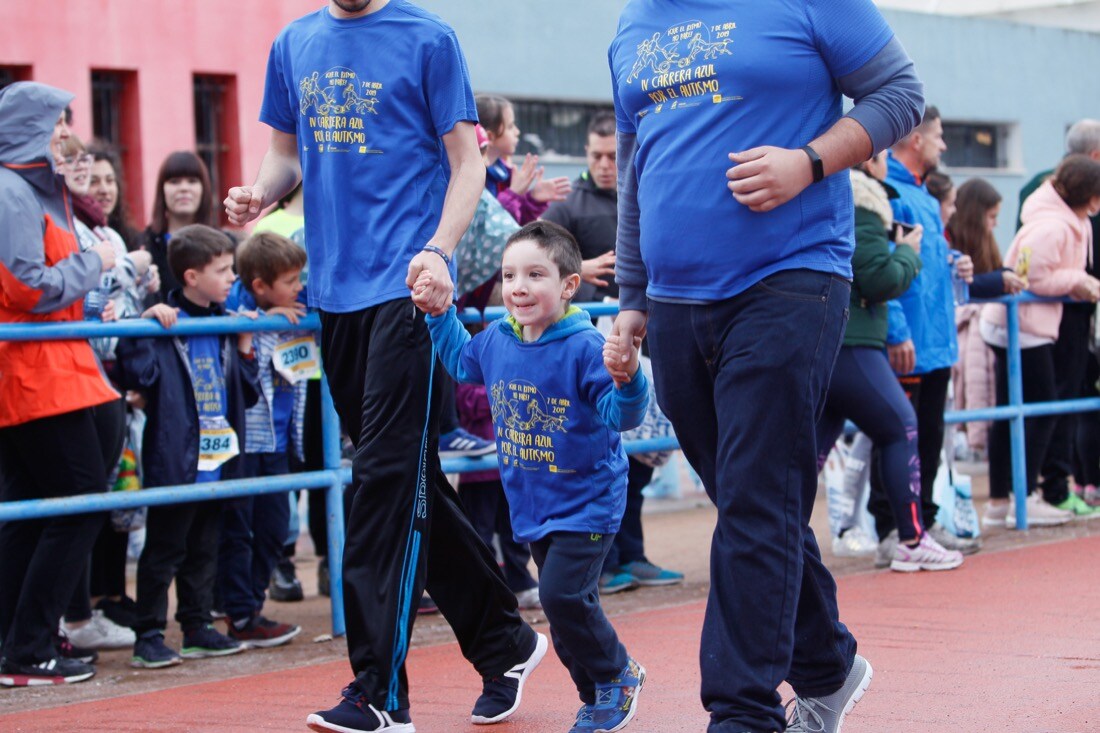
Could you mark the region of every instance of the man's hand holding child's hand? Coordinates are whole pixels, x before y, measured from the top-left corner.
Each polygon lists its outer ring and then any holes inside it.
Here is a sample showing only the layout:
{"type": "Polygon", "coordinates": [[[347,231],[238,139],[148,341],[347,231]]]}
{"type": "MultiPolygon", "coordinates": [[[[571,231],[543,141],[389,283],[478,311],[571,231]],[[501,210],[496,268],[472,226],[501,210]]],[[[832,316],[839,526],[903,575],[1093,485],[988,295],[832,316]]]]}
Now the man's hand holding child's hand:
{"type": "Polygon", "coordinates": [[[642,338],[638,336],[629,341],[622,335],[614,333],[607,337],[604,347],[604,363],[618,389],[631,382],[638,371],[640,350],[642,338]]]}
{"type": "Polygon", "coordinates": [[[151,307],[144,312],[141,317],[155,319],[165,328],[169,328],[173,326],[177,323],[179,310],[161,302],[151,307]]]}

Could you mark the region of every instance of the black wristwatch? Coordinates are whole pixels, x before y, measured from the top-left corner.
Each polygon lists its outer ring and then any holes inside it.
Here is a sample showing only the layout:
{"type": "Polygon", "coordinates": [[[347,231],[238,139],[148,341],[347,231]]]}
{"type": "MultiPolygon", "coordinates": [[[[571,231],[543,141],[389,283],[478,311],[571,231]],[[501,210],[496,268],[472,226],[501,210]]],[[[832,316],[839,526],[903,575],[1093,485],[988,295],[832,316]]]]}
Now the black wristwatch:
{"type": "Polygon", "coordinates": [[[813,182],[815,183],[821,181],[825,177],[823,161],[814,149],[809,145],[805,145],[801,149],[809,157],[812,166],[813,182]]]}

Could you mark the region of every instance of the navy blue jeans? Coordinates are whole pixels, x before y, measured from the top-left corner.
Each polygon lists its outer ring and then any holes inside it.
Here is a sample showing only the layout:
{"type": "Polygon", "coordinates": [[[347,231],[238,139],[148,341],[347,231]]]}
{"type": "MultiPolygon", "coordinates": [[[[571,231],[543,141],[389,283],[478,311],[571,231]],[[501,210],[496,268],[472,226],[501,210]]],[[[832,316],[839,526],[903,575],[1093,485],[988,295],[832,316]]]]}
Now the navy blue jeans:
{"type": "Polygon", "coordinates": [[[540,600],[549,625],[552,642],[558,656],[570,673],[583,703],[595,703],[595,684],[611,682],[627,664],[628,655],[603,611],[599,601],[598,582],[606,555],[614,540],[614,535],[555,532],[531,543],[531,552],[539,571],[540,600]]]}
{"type": "MultiPolygon", "coordinates": [[[[290,509],[288,491],[232,499],[225,502],[218,558],[218,580],[222,609],[232,621],[246,619],[261,612],[272,570],[282,555],[289,528],[290,509]]],[[[244,475],[249,478],[289,474],[289,459],[286,453],[246,454],[242,455],[244,475]]]]}
{"type": "Polygon", "coordinates": [[[807,270],[778,272],[731,299],[703,305],[670,304],[650,301],[648,331],[658,402],[672,423],[685,454],[719,511],[711,549],[711,584],[701,640],[702,701],[711,714],[710,733],[784,730],[786,721],[777,688],[786,679],[800,696],[821,696],[839,690],[853,662],[857,642],[838,619],[835,582],[821,560],[818,545],[809,523],[817,486],[815,425],[821,412],[847,318],[850,284],[841,278],[807,270]]]}

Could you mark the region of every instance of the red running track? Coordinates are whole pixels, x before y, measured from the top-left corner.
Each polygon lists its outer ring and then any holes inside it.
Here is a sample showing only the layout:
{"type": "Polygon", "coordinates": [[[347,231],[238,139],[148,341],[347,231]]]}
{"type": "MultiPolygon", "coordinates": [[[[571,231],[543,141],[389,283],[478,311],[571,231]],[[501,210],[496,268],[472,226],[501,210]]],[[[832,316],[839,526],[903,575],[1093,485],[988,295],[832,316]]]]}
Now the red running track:
{"type": "MultiPolygon", "coordinates": [[[[846,721],[844,733],[1006,733],[1086,733],[1100,731],[1100,536],[972,557],[960,571],[911,575],[882,572],[845,578],[839,582],[842,615],[877,672],[870,690],[846,721]]],[[[344,662],[321,665],[17,714],[0,716],[0,732],[130,731],[243,733],[256,730],[305,731],[304,716],[332,704],[349,675],[344,662]]],[[[536,733],[568,731],[578,704],[565,671],[551,653],[531,679],[523,705],[510,721],[490,728],[468,724],[468,714],[480,682],[453,644],[414,650],[409,658],[414,720],[420,732],[536,733]]],[[[629,650],[647,667],[649,674],[636,717],[626,730],[638,733],[705,731],[707,718],[698,701],[697,643],[704,605],[692,604],[619,616],[613,620],[629,650]]]]}

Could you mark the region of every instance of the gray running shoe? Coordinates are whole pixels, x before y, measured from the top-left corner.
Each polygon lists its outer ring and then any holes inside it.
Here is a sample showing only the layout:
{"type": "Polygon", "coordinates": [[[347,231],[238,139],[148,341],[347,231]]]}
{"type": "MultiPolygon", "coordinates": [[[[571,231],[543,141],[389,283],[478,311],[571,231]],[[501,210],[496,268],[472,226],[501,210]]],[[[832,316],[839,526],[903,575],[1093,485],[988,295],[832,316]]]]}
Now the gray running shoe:
{"type": "Polygon", "coordinates": [[[969,555],[978,552],[981,548],[981,540],[977,538],[968,538],[960,537],[951,533],[941,523],[937,522],[926,530],[930,536],[945,549],[958,551],[965,555],[969,555]]]}
{"type": "Polygon", "coordinates": [[[867,660],[861,656],[856,655],[850,672],[842,687],[836,692],[824,697],[812,698],[793,698],[788,705],[790,709],[786,731],[790,733],[840,733],[845,717],[862,697],[870,685],[873,675],[873,669],[867,660]]]}
{"type": "Polygon", "coordinates": [[[876,568],[886,568],[890,566],[893,560],[899,537],[897,529],[895,529],[883,539],[879,543],[876,551],[874,564],[876,568]]]}

